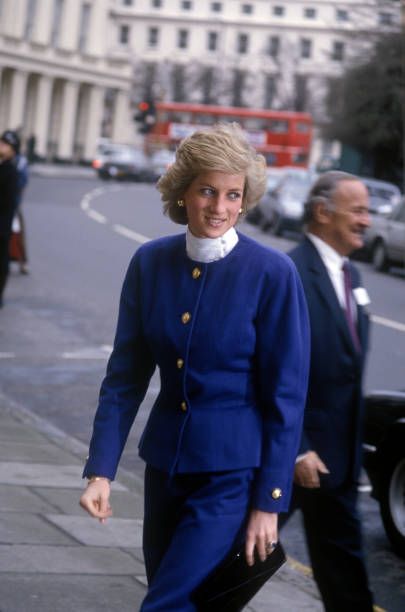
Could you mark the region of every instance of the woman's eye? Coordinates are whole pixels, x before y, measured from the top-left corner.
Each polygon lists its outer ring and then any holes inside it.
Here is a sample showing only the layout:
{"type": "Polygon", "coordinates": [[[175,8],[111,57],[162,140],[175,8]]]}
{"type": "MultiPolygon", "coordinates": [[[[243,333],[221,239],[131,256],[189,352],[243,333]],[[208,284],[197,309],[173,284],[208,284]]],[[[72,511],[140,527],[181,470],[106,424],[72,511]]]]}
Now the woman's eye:
{"type": "Polygon", "coordinates": [[[235,200],[240,199],[241,195],[239,192],[231,192],[229,193],[229,197],[231,200],[235,200]]]}
{"type": "Polygon", "coordinates": [[[201,193],[204,195],[211,196],[214,192],[214,190],[210,188],[206,187],[201,190],[201,193]]]}

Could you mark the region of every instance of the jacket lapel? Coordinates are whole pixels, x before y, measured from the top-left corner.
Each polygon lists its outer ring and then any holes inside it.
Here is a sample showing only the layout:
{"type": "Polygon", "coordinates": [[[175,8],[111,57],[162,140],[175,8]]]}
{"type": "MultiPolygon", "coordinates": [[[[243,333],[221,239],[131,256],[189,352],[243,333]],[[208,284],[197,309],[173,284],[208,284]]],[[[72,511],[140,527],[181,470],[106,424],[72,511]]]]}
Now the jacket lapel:
{"type": "Polygon", "coordinates": [[[357,354],[343,310],[339,302],[327,269],[322,260],[317,250],[310,240],[305,238],[306,248],[309,259],[309,269],[313,286],[313,290],[319,295],[329,310],[337,326],[339,332],[342,336],[346,345],[353,353],[357,354]]]}

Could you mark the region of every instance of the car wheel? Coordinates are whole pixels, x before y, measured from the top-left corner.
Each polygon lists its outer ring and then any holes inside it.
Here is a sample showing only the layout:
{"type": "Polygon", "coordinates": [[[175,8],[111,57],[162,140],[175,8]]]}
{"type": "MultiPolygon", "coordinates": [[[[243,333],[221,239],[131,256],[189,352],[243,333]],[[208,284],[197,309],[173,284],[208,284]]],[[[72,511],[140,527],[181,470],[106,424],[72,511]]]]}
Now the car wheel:
{"type": "Polygon", "coordinates": [[[382,240],[378,240],[374,245],[372,251],[372,263],[375,270],[380,271],[387,271],[389,264],[388,256],[387,255],[386,248],[382,240]]]}
{"type": "Polygon", "coordinates": [[[396,553],[403,558],[405,558],[405,459],[403,449],[396,449],[383,469],[381,485],[380,500],[380,506],[382,518],[386,533],[396,553]]]}

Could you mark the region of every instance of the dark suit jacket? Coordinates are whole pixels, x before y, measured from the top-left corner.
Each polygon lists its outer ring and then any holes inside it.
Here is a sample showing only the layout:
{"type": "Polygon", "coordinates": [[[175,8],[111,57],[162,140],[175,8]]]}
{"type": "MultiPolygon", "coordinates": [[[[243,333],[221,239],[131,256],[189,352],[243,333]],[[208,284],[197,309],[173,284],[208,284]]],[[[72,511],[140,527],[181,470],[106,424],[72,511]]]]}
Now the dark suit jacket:
{"type": "MultiPolygon", "coordinates": [[[[309,384],[300,454],[312,449],[317,452],[330,470],[330,475],[321,477],[323,486],[336,487],[350,480],[357,478],[361,463],[362,377],[365,356],[368,344],[369,317],[364,307],[357,306],[358,332],[362,348],[361,353],[356,352],[343,311],[340,305],[326,268],[316,248],[308,238],[304,238],[303,242],[290,253],[301,277],[308,304],[311,329],[311,360],[309,384]]],[[[360,277],[356,268],[351,264],[353,289],[360,286],[360,277]]]]}
{"type": "Polygon", "coordinates": [[[285,511],[288,507],[292,484],[292,474],[300,437],[307,385],[309,358],[309,326],[305,298],[299,277],[290,259],[284,254],[265,248],[242,234],[233,250],[224,259],[206,264],[194,262],[186,256],[185,234],[154,240],[139,248],[130,264],[123,288],[115,343],[101,391],[89,456],[84,475],[96,474],[114,477],[126,439],[155,367],[160,369],[161,388],[140,442],[140,454],[150,466],[168,472],[210,472],[258,467],[253,502],[256,508],[271,511],[285,511]],[[275,489],[282,489],[282,498],[272,494],[275,489]]]}
{"type": "Polygon", "coordinates": [[[18,203],[19,190],[18,177],[18,172],[14,160],[7,160],[0,163],[0,236],[9,236],[11,231],[12,219],[18,203]]]}

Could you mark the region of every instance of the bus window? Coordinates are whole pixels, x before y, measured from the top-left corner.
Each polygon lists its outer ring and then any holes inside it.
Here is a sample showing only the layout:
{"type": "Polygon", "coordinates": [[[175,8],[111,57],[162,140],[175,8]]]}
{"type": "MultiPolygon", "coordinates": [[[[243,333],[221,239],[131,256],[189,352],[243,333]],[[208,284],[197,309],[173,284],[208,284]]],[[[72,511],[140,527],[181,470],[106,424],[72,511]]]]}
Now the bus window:
{"type": "Polygon", "coordinates": [[[288,131],[288,120],[274,119],[269,122],[269,130],[274,133],[287,133],[288,131]]]}
{"type": "Polygon", "coordinates": [[[262,119],[258,118],[250,117],[245,117],[243,120],[243,127],[246,129],[256,130],[259,129],[265,129],[265,123],[262,119]]]}
{"type": "Polygon", "coordinates": [[[308,159],[308,155],[304,152],[298,152],[300,153],[295,153],[292,155],[292,159],[293,163],[301,164],[306,163],[307,163],[308,159]]]}
{"type": "Polygon", "coordinates": [[[310,127],[308,123],[301,122],[297,122],[296,125],[296,132],[301,133],[308,133],[310,129],[310,127]]]}

